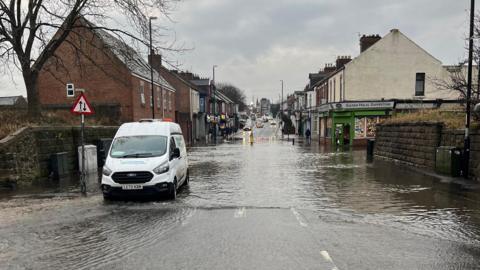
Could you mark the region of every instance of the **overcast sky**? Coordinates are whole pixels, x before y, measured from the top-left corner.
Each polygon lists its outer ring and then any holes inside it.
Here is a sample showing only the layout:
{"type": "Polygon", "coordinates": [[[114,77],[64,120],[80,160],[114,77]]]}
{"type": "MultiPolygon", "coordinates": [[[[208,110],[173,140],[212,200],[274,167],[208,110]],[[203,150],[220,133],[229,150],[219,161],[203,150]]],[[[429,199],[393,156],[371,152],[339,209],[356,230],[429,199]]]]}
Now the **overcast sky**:
{"type": "MultiPolygon", "coordinates": [[[[376,34],[385,35],[393,28],[397,28],[445,64],[454,64],[465,56],[465,37],[468,30],[468,10],[470,1],[464,0],[275,0],[185,0],[176,6],[172,16],[175,21],[170,27],[175,30],[176,40],[194,48],[180,55],[169,56],[170,60],[177,61],[182,64],[182,69],[187,69],[205,77],[212,77],[212,65],[218,65],[216,72],[217,82],[229,82],[246,91],[248,99],[265,97],[278,101],[282,78],[285,82],[284,94],[302,89],[308,81],[308,73],[316,72],[327,63],[334,62],[337,55],[350,55],[354,57],[359,54],[359,34],[376,34]]],[[[23,82],[17,74],[13,74],[14,84],[9,74],[4,74],[0,79],[0,95],[25,94],[23,82]]]]}

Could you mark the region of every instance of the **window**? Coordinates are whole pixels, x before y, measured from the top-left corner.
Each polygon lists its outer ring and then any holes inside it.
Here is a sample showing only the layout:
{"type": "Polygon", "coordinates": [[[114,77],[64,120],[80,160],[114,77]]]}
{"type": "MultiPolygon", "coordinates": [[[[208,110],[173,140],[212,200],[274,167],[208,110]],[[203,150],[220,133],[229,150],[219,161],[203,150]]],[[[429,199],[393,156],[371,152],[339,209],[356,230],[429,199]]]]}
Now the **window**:
{"type": "Polygon", "coordinates": [[[110,156],[114,158],[136,158],[155,157],[164,155],[166,151],[167,137],[165,136],[158,136],[137,136],[119,137],[115,139],[112,145],[111,149],[110,156]]]}
{"type": "Polygon", "coordinates": [[[171,156],[172,155],[175,148],[177,147],[175,143],[174,137],[171,137],[170,141],[169,150],[169,156],[171,156]]]}
{"type": "Polygon", "coordinates": [[[424,96],[425,94],[425,73],[416,73],[416,77],[415,92],[415,96],[424,96]]]}
{"type": "Polygon", "coordinates": [[[160,109],[161,105],[160,107],[161,104],[160,95],[160,89],[158,86],[156,90],[157,94],[156,101],[157,109],[160,109]]]}
{"type": "Polygon", "coordinates": [[[205,112],[205,99],[204,97],[200,97],[199,102],[200,102],[199,107],[200,112],[205,112]]]}
{"type": "Polygon", "coordinates": [[[167,109],[166,108],[166,107],[167,101],[166,103],[167,97],[167,93],[164,89],[163,91],[163,110],[167,109]]]}
{"type": "Polygon", "coordinates": [[[340,76],[340,82],[339,80],[340,86],[340,101],[343,101],[344,100],[343,91],[343,84],[342,80],[343,78],[341,74],[340,76]]]}
{"type": "Polygon", "coordinates": [[[73,97],[75,96],[74,91],[74,84],[70,83],[67,83],[66,86],[67,97],[73,97]]]}
{"type": "Polygon", "coordinates": [[[141,105],[145,105],[145,97],[144,86],[144,82],[142,81],[141,80],[139,88],[140,96],[141,105]]]}
{"type": "Polygon", "coordinates": [[[332,102],[335,102],[336,98],[336,80],[334,77],[333,82],[332,97],[332,102]]]}
{"type": "Polygon", "coordinates": [[[175,144],[181,151],[183,154],[186,150],[186,146],[184,140],[183,135],[173,135],[172,137],[174,138],[175,144]]]}
{"type": "Polygon", "coordinates": [[[153,111],[154,102],[153,97],[154,99],[154,93],[152,92],[153,88],[152,90],[152,85],[150,84],[149,83],[148,92],[150,95],[149,101],[150,107],[153,111]]]}

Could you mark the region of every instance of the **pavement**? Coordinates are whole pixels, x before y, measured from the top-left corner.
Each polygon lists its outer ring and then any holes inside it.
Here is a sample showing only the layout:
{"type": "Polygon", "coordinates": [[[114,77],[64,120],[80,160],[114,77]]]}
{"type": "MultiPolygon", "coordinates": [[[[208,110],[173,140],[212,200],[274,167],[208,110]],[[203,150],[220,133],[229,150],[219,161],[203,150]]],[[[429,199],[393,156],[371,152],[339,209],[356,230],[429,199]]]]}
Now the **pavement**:
{"type": "Polygon", "coordinates": [[[97,188],[98,183],[95,175],[90,178],[88,196],[78,196],[78,187],[74,185],[17,193],[0,194],[0,268],[5,269],[329,269],[480,269],[480,198],[477,192],[439,182],[436,178],[382,161],[368,162],[363,151],[331,152],[316,144],[294,144],[278,139],[272,126],[261,129],[254,129],[255,141],[253,145],[244,140],[212,146],[192,147],[189,153],[191,184],[180,190],[176,201],[165,200],[145,202],[124,201],[104,202],[97,188]]]}

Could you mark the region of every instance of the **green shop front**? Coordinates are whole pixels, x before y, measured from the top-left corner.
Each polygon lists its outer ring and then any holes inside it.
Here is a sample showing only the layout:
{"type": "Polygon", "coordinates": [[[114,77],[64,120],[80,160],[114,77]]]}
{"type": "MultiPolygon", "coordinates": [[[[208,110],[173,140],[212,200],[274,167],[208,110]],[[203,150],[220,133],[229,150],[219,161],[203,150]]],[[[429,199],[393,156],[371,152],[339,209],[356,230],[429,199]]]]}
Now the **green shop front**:
{"type": "Polygon", "coordinates": [[[320,137],[320,141],[327,142],[340,146],[347,145],[359,145],[366,144],[367,140],[375,137],[376,125],[385,118],[390,116],[394,106],[394,102],[379,101],[373,102],[348,102],[325,104],[319,108],[320,137]]]}

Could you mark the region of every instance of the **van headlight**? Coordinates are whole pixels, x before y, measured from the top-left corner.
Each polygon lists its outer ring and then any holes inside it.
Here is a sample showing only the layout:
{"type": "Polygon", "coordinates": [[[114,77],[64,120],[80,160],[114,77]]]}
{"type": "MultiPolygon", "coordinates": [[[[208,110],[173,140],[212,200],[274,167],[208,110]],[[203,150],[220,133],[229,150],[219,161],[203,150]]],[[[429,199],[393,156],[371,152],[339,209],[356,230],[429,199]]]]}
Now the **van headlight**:
{"type": "Polygon", "coordinates": [[[169,167],[168,162],[166,162],[158,166],[152,171],[156,174],[161,174],[165,173],[169,171],[169,167]]]}
{"type": "Polygon", "coordinates": [[[112,172],[112,170],[111,170],[105,165],[104,165],[102,170],[102,174],[106,176],[110,176],[112,172]]]}

